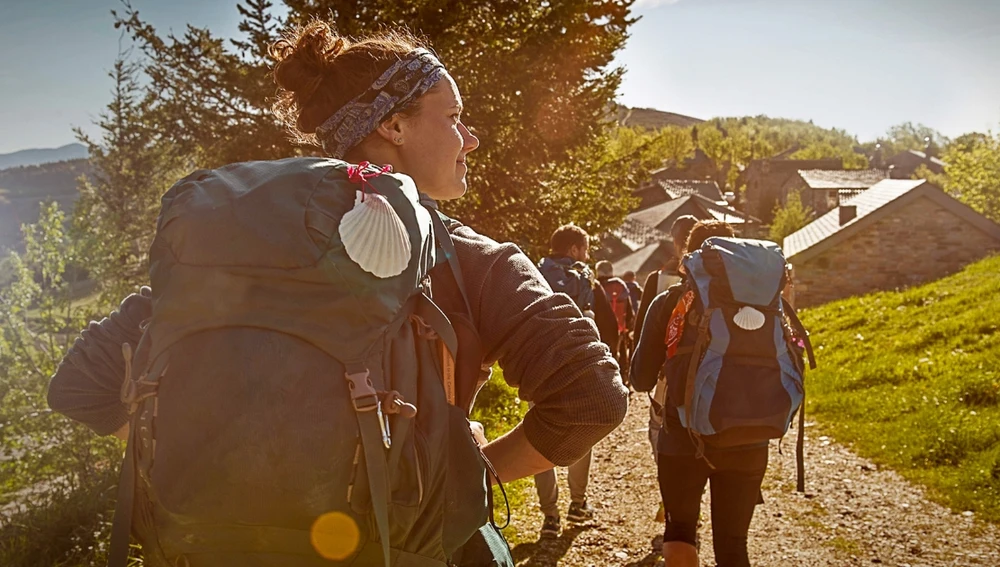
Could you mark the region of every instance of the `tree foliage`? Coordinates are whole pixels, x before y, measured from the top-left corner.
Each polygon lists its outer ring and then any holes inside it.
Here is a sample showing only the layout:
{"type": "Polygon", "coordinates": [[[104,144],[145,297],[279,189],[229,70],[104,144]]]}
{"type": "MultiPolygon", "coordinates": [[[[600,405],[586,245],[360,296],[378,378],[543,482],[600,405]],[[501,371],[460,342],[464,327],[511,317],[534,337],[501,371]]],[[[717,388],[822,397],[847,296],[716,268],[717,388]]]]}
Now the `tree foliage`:
{"type": "Polygon", "coordinates": [[[836,158],[841,160],[846,169],[858,169],[867,167],[868,162],[865,156],[859,153],[857,139],[842,130],[822,128],[809,122],[760,116],[715,118],[695,127],[698,148],[711,160],[715,171],[711,176],[724,190],[739,191],[743,183],[742,174],[752,161],[778,155],[793,159],[813,159],[836,158]]]}
{"type": "Polygon", "coordinates": [[[148,252],[154,232],[160,197],[182,174],[181,164],[188,163],[177,156],[149,119],[155,97],[141,88],[138,82],[139,67],[123,56],[118,59],[109,75],[113,82],[112,100],[96,122],[103,134],[99,141],[90,138],[77,129],[78,139],[88,146],[92,172],[90,177],[81,179],[73,221],[82,256],[86,258],[86,268],[102,290],[101,307],[113,307],[126,295],[148,282],[148,252]]]}
{"type": "Polygon", "coordinates": [[[931,179],[942,185],[944,189],[977,211],[996,222],[1000,222],[1000,133],[981,134],[964,136],[964,142],[952,144],[944,156],[944,161],[948,164],[945,168],[943,178],[931,179]]]}
{"type": "Polygon", "coordinates": [[[85,427],[53,414],[46,405],[47,382],[86,319],[89,307],[76,300],[78,284],[72,264],[79,262],[78,249],[65,230],[66,217],[54,202],[43,205],[38,222],[24,227],[25,252],[11,255],[12,282],[0,291],[0,476],[0,505],[11,505],[2,515],[13,514],[11,522],[0,522],[0,564],[15,566],[54,565],[89,565],[98,560],[107,536],[108,492],[112,485],[121,448],[115,440],[94,437],[85,427]]]}
{"type": "Polygon", "coordinates": [[[801,229],[811,222],[813,212],[811,208],[803,205],[801,195],[797,190],[789,193],[784,206],[778,204],[774,210],[774,218],[771,224],[768,239],[781,245],[787,236],[801,229]]]}
{"type": "MultiPolygon", "coordinates": [[[[284,24],[301,24],[318,17],[331,21],[342,35],[359,36],[382,27],[404,24],[430,41],[463,91],[465,119],[483,143],[470,157],[469,195],[444,207],[464,222],[497,239],[513,241],[532,249],[548,240],[547,228],[569,221],[565,212],[572,208],[598,232],[616,226],[623,220],[629,185],[635,185],[643,171],[582,161],[604,155],[611,134],[608,116],[624,70],[612,66],[612,59],[627,37],[632,0],[573,0],[561,2],[516,2],[493,0],[462,2],[379,0],[285,0],[288,21],[275,20],[269,0],[246,0],[239,4],[242,37],[228,44],[208,30],[189,26],[182,34],[161,35],[129,8],[116,21],[135,37],[148,59],[146,74],[157,97],[151,116],[166,137],[204,167],[237,161],[285,157],[313,149],[293,147],[269,110],[275,90],[265,55],[267,43],[275,39],[284,24]],[[582,166],[590,174],[585,178],[567,173],[582,166]]],[[[637,156],[623,156],[623,165],[635,162],[637,156]]]]}
{"type": "Polygon", "coordinates": [[[888,159],[902,152],[909,150],[925,151],[929,148],[932,155],[938,157],[949,145],[951,141],[941,133],[923,124],[914,124],[910,122],[905,122],[888,128],[886,134],[864,145],[868,153],[873,153],[876,145],[879,145],[884,158],[888,159]]]}

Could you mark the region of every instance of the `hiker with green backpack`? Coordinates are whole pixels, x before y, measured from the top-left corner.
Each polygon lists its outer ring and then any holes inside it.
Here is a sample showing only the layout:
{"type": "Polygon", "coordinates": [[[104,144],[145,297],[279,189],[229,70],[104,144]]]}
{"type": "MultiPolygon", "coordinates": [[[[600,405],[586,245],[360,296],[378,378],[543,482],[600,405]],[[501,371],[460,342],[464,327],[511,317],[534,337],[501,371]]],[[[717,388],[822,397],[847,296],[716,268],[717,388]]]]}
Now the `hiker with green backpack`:
{"type": "Polygon", "coordinates": [[[721,221],[699,221],[690,232],[681,266],[683,280],[652,300],[632,362],[632,382],[637,391],[664,390],[657,447],[658,480],[666,515],[662,550],[666,567],[698,566],[697,530],[702,496],[706,482],[711,486],[712,530],[716,563],[720,567],[748,567],[747,535],[767,466],[769,439],[781,439],[798,412],[801,438],[804,364],[804,350],[812,358],[807,335],[790,306],[781,298],[786,280],[786,263],[779,247],[772,242],[735,238],[731,226],[721,221]]]}
{"type": "Polygon", "coordinates": [[[313,22],[272,45],[279,96],[274,111],[297,139],[319,145],[324,157],[241,163],[192,173],[165,193],[150,254],[150,287],[125,299],[117,312],[85,329],[51,380],[49,405],[101,433],[127,438],[108,565],[126,566],[130,534],[142,545],[145,566],[314,566],[339,565],[417,567],[513,565],[509,550],[493,519],[489,486],[576,462],[623,420],[628,400],[615,363],[592,326],[568,297],[552,293],[530,260],[513,245],[496,243],[438,212],[435,201],[463,196],[468,157],[479,143],[461,121],[462,104],[457,86],[435,54],[406,32],[387,32],[354,41],[338,37],[325,22],[313,22]],[[473,432],[467,416],[495,361],[504,368],[504,379],[534,406],[510,433],[489,443],[473,432]]]}

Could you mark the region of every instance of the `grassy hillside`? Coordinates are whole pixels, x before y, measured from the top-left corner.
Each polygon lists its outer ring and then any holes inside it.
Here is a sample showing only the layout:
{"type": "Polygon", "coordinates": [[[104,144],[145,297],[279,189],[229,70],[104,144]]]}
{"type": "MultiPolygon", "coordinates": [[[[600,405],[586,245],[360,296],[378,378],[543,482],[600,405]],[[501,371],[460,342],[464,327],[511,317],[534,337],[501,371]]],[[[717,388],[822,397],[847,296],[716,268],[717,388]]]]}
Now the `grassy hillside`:
{"type": "Polygon", "coordinates": [[[820,367],[807,376],[807,414],[817,419],[821,427],[865,456],[896,469],[906,477],[928,487],[931,495],[959,511],[972,510],[990,521],[1000,521],[1000,256],[994,256],[934,283],[899,292],[886,292],[840,301],[802,312],[803,321],[812,332],[820,367]]]}

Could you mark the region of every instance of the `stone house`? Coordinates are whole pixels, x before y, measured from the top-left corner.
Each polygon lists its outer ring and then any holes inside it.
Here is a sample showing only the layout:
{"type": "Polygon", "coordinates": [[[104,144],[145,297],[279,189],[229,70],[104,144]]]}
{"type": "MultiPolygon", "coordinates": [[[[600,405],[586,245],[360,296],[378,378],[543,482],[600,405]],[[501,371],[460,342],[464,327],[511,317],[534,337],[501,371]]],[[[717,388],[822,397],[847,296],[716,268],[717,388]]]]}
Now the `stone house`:
{"type": "Polygon", "coordinates": [[[811,208],[817,216],[821,216],[839,205],[842,199],[848,199],[869,188],[880,181],[889,178],[889,171],[880,169],[867,169],[863,170],[799,170],[798,175],[790,177],[782,191],[785,196],[796,190],[800,193],[803,204],[811,208]]]}
{"type": "Polygon", "coordinates": [[[880,182],[835,208],[800,230],[784,238],[783,249],[793,269],[793,294],[796,307],[816,305],[845,297],[909,286],[941,278],[957,271],[965,265],[1000,250],[1000,225],[993,222],[924,180],[889,180],[880,182]]]}
{"type": "Polygon", "coordinates": [[[743,209],[749,214],[759,219],[765,224],[769,224],[773,219],[773,212],[776,205],[784,203],[801,170],[843,170],[843,160],[838,158],[811,160],[779,159],[770,158],[751,161],[742,174],[742,182],[745,183],[744,205],[743,209]]]}

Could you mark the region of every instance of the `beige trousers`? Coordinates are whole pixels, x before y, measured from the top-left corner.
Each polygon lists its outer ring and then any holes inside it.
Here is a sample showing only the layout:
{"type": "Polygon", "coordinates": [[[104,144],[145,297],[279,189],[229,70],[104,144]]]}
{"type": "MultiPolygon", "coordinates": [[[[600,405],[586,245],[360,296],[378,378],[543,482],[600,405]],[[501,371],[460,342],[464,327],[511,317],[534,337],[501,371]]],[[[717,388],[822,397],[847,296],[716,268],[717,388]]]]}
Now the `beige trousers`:
{"type": "MultiPolygon", "coordinates": [[[[551,516],[559,517],[558,502],[558,490],[557,479],[554,468],[534,476],[534,480],[542,513],[547,517],[551,516]]],[[[568,468],[568,481],[572,503],[584,503],[586,499],[586,490],[589,479],[589,475],[592,457],[592,452],[588,451],[586,455],[568,468]]]]}

